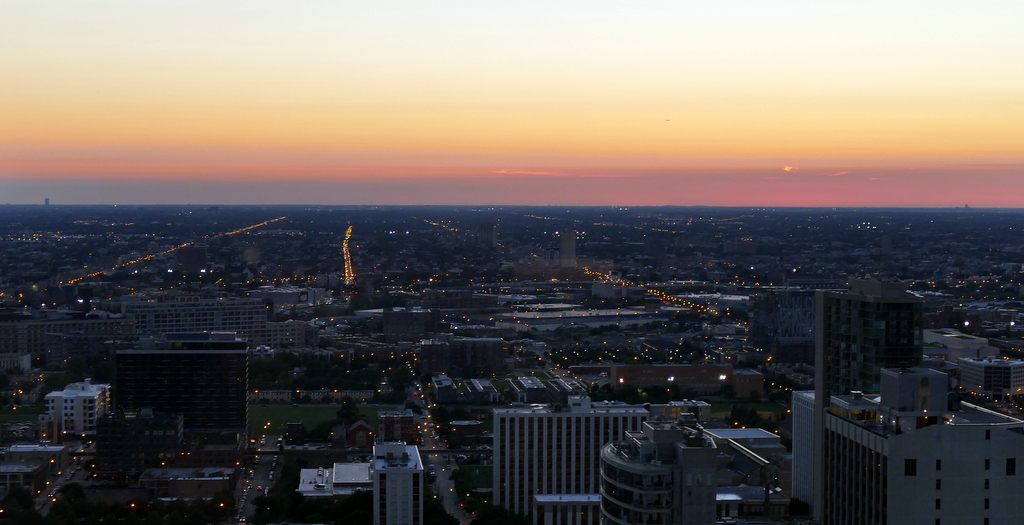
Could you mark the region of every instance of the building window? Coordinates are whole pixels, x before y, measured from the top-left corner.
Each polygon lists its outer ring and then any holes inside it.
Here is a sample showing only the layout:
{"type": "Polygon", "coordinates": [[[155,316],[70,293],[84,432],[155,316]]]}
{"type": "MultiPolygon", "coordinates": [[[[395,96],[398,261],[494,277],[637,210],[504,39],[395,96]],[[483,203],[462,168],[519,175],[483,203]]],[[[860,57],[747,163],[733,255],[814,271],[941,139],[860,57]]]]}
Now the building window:
{"type": "Polygon", "coordinates": [[[941,510],[941,499],[936,499],[935,502],[935,509],[937,510],[941,510]]]}
{"type": "Polygon", "coordinates": [[[905,459],[905,476],[916,476],[917,468],[916,459],[905,459]]]}
{"type": "Polygon", "coordinates": [[[991,438],[991,431],[990,429],[986,429],[985,432],[985,440],[990,440],[991,438]]]}
{"type": "Polygon", "coordinates": [[[1006,476],[1014,476],[1016,473],[1016,458],[1006,458],[1006,476]]]}
{"type": "Polygon", "coordinates": [[[988,490],[990,487],[990,479],[985,479],[984,482],[984,489],[988,490]]]}
{"type": "Polygon", "coordinates": [[[985,498],[984,501],[984,509],[988,510],[989,508],[990,510],[990,500],[989,498],[985,498]]]}
{"type": "Polygon", "coordinates": [[[937,459],[935,465],[935,470],[937,471],[941,471],[942,467],[941,463],[941,459],[937,459]]]}
{"type": "Polygon", "coordinates": [[[937,490],[941,490],[941,479],[936,479],[935,482],[935,489],[937,490]]]}
{"type": "Polygon", "coordinates": [[[989,469],[990,471],[990,459],[985,459],[984,462],[984,470],[988,471],[989,469]]]}

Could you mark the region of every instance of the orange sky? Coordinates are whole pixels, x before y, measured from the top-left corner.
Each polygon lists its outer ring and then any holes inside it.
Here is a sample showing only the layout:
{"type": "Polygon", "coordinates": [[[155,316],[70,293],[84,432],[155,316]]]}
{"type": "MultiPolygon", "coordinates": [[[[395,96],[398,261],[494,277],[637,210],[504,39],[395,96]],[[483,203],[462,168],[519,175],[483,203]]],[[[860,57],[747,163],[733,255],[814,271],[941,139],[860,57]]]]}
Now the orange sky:
{"type": "Polygon", "coordinates": [[[478,2],[390,3],[386,7],[317,1],[299,10],[283,2],[214,3],[184,2],[160,6],[108,1],[80,7],[14,0],[0,4],[0,195],[9,202],[77,202],[168,202],[307,202],[325,204],[445,203],[825,205],[1022,206],[1024,195],[1016,181],[1024,178],[1024,41],[1024,6],[1008,3],[931,3],[928,9],[869,1],[855,6],[834,2],[729,3],[651,2],[641,6],[609,1],[492,5],[478,2]],[[189,190],[199,181],[237,191],[189,190]]]}

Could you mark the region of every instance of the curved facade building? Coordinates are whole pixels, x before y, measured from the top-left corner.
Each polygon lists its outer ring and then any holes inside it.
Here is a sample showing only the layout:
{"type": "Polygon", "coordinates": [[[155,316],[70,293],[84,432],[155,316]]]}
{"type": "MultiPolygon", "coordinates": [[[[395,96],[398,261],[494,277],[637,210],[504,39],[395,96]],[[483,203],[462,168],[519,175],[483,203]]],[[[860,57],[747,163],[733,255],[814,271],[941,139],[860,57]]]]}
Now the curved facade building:
{"type": "Polygon", "coordinates": [[[712,440],[705,435],[702,428],[670,422],[645,422],[640,432],[626,432],[626,440],[605,445],[601,452],[601,511],[603,522],[609,524],[710,525],[715,523],[716,486],[716,448],[712,440]]]}

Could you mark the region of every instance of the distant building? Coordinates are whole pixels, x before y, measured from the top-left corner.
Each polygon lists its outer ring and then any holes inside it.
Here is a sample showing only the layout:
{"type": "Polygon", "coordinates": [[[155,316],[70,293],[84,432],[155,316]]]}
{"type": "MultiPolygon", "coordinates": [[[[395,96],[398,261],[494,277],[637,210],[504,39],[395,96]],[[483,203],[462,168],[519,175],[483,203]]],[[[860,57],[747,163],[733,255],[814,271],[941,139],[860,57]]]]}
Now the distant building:
{"type": "Polygon", "coordinates": [[[570,504],[569,511],[563,508],[557,512],[571,512],[573,523],[598,523],[600,519],[600,450],[607,442],[623,440],[626,431],[637,430],[648,417],[648,411],[644,407],[610,402],[592,404],[589,396],[572,397],[567,408],[545,405],[503,407],[494,409],[494,503],[514,512],[532,516],[534,523],[546,523],[544,516],[554,513],[566,503],[570,504]]]}
{"type": "Polygon", "coordinates": [[[351,448],[370,448],[374,443],[374,432],[372,427],[364,421],[360,420],[352,424],[345,430],[346,436],[346,445],[351,448]]]}
{"type": "Polygon", "coordinates": [[[561,232],[560,237],[559,266],[563,268],[572,268],[576,267],[577,263],[576,246],[578,233],[574,228],[561,232]]]}
{"type": "Polygon", "coordinates": [[[147,490],[151,498],[178,499],[211,499],[219,493],[230,492],[234,490],[239,474],[238,469],[211,467],[213,468],[169,468],[149,469],[142,473],[138,480],[139,486],[147,490]]]}
{"type": "Polygon", "coordinates": [[[418,341],[440,331],[440,314],[438,310],[428,310],[416,308],[411,309],[401,308],[388,308],[383,310],[383,332],[386,340],[390,342],[403,341],[418,341]]]}
{"type": "Polygon", "coordinates": [[[135,327],[139,334],[157,336],[169,333],[176,333],[212,331],[234,332],[255,344],[265,344],[269,308],[261,299],[251,298],[212,298],[195,295],[187,295],[144,301],[128,301],[123,304],[123,310],[126,317],[135,323],[135,327]]]}
{"type": "Polygon", "coordinates": [[[58,334],[76,337],[80,339],[89,338],[89,348],[99,351],[102,341],[127,337],[135,333],[134,323],[124,316],[97,313],[63,312],[45,312],[46,317],[21,314],[0,315],[0,360],[0,367],[6,370],[17,368],[27,371],[31,366],[31,356],[44,357],[48,366],[57,367],[62,366],[64,360],[77,353],[71,348],[64,348],[58,334]]]}
{"type": "Polygon", "coordinates": [[[72,436],[82,438],[96,433],[97,420],[108,412],[110,405],[110,384],[94,384],[87,378],[84,382],[70,384],[61,391],[50,392],[45,397],[46,411],[39,416],[42,439],[54,442],[62,442],[72,436]]]}
{"type": "Polygon", "coordinates": [[[398,524],[419,525],[423,524],[424,502],[426,491],[426,474],[417,447],[400,443],[380,443],[373,447],[373,458],[370,474],[373,482],[374,504],[374,525],[398,524]]]}
{"type": "Polygon", "coordinates": [[[490,381],[485,379],[471,379],[463,382],[464,396],[469,403],[483,404],[496,403],[501,399],[500,394],[490,381]]]}
{"type": "Polygon", "coordinates": [[[813,363],[814,353],[814,324],[815,293],[814,289],[788,288],[763,289],[752,295],[749,300],[750,314],[750,343],[756,349],[768,352],[782,362],[788,363],[799,362],[813,363]]]}
{"type": "Polygon", "coordinates": [[[752,369],[736,369],[730,364],[641,364],[637,365],[612,363],[609,374],[612,388],[618,389],[629,387],[640,388],[677,386],[681,391],[694,393],[700,395],[716,395],[722,392],[723,387],[730,387],[738,398],[746,398],[763,394],[763,375],[752,369]]]}
{"type": "Polygon", "coordinates": [[[966,334],[954,329],[947,328],[943,329],[923,329],[923,344],[928,345],[925,349],[925,353],[929,355],[939,355],[943,359],[954,362],[961,358],[967,358],[995,356],[999,355],[998,349],[989,345],[989,339],[966,334]]]}
{"type": "Polygon", "coordinates": [[[316,346],[319,340],[318,335],[320,330],[303,321],[297,320],[288,320],[279,322],[268,322],[266,328],[265,339],[265,344],[273,348],[306,347],[316,346]]]}
{"type": "Polygon", "coordinates": [[[511,345],[500,338],[477,338],[457,337],[450,334],[440,334],[434,338],[425,340],[420,343],[420,369],[423,373],[446,374],[458,377],[491,375],[502,371],[505,367],[505,360],[511,356],[511,345]]]}
{"type": "Polygon", "coordinates": [[[523,403],[545,403],[550,401],[548,389],[541,380],[532,376],[522,376],[510,379],[509,384],[518,402],[523,403]]]}
{"type": "Polygon", "coordinates": [[[264,300],[270,300],[277,310],[284,307],[305,306],[310,306],[324,303],[328,296],[327,290],[321,288],[301,287],[289,286],[283,287],[263,286],[255,290],[247,292],[247,296],[264,300]]]}
{"type": "Polygon", "coordinates": [[[176,270],[188,273],[205,273],[207,269],[208,249],[207,245],[195,244],[179,247],[174,253],[176,261],[176,270]]]}
{"type": "Polygon", "coordinates": [[[701,422],[708,421],[711,416],[711,405],[705,401],[693,400],[682,400],[659,404],[653,404],[645,405],[649,411],[651,419],[659,419],[673,421],[677,421],[692,417],[693,421],[701,422]]]}
{"type": "Polygon", "coordinates": [[[956,360],[960,370],[960,389],[975,395],[985,396],[996,400],[1009,401],[1011,397],[1024,394],[1024,360],[1016,359],[1006,359],[990,357],[983,358],[966,357],[956,360]]]}
{"type": "Polygon", "coordinates": [[[380,411],[378,414],[378,427],[376,437],[376,442],[403,442],[407,444],[415,444],[417,440],[418,436],[414,415],[411,409],[402,411],[380,411]]]}
{"type": "Polygon", "coordinates": [[[433,377],[431,381],[432,385],[432,393],[435,400],[439,403],[453,403],[458,401],[458,389],[453,381],[447,375],[438,375],[433,377]]]}

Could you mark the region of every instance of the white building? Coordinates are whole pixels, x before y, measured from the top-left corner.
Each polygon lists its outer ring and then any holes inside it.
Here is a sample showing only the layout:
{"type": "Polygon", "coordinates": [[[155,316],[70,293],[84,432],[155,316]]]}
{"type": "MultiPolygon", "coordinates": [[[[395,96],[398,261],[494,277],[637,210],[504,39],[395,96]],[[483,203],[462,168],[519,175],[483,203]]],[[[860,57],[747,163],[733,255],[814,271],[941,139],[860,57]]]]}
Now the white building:
{"type": "Polygon", "coordinates": [[[653,422],[647,421],[640,432],[626,431],[626,440],[605,445],[601,452],[601,512],[604,524],[619,525],[657,523],[667,525],[713,525],[716,520],[716,495],[717,449],[714,441],[697,425],[687,426],[671,422],[653,422]]]}
{"type": "Polygon", "coordinates": [[[588,396],[569,396],[569,407],[563,408],[553,405],[531,405],[494,408],[494,503],[517,513],[533,516],[534,523],[548,523],[550,519],[558,523],[599,523],[600,450],[606,443],[623,440],[626,431],[638,430],[649,414],[644,407],[610,402],[592,403],[588,396]]]}
{"type": "Polygon", "coordinates": [[[309,498],[326,497],[343,497],[348,496],[359,490],[373,490],[373,484],[370,473],[370,463],[335,463],[332,468],[301,469],[300,474],[300,482],[297,491],[305,497],[309,498]]]}
{"type": "Polygon", "coordinates": [[[84,382],[69,384],[64,390],[51,392],[45,396],[46,410],[39,418],[43,440],[60,442],[73,436],[82,437],[95,434],[97,419],[108,412],[110,404],[110,384],[94,384],[87,378],[84,382]]]}
{"type": "Polygon", "coordinates": [[[374,525],[419,525],[423,523],[424,497],[426,478],[420,456],[417,447],[400,442],[374,444],[371,472],[372,484],[374,495],[374,525]]]}
{"type": "Polygon", "coordinates": [[[940,355],[946,360],[955,362],[958,358],[967,357],[985,357],[999,354],[998,349],[990,346],[987,338],[969,335],[951,328],[929,329],[923,330],[923,340],[926,346],[925,353],[929,355],[940,355]]]}
{"type": "Polygon", "coordinates": [[[940,372],[920,368],[916,369],[882,369],[881,395],[866,396],[858,392],[832,397],[824,422],[822,523],[826,525],[919,524],[933,525],[970,524],[1007,525],[1020,523],[1020,497],[1024,492],[1024,422],[980,407],[948,401],[948,377],[940,372]]]}
{"type": "Polygon", "coordinates": [[[993,357],[976,358],[972,357],[964,357],[957,360],[961,374],[961,381],[960,386],[962,390],[978,395],[989,396],[994,399],[1008,399],[1013,396],[1024,394],[1024,360],[993,357]]]}

